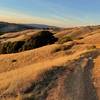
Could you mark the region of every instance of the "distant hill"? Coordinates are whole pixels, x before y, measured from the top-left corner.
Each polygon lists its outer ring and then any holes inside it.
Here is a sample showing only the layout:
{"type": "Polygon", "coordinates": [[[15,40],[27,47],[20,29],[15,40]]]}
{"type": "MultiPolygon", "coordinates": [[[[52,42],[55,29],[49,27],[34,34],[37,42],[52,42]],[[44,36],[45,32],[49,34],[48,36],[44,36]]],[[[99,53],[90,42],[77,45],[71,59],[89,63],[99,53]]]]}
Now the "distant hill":
{"type": "Polygon", "coordinates": [[[48,28],[52,28],[50,29],[54,28],[54,29],[59,27],[54,26],[52,26],[41,24],[27,24],[26,25],[34,28],[38,28],[40,29],[43,28],[41,29],[48,28]]]}
{"type": "Polygon", "coordinates": [[[32,28],[25,25],[17,24],[13,23],[1,22],[0,23],[0,32],[4,33],[9,32],[15,32],[20,31],[30,28],[32,28]]]}
{"type": "Polygon", "coordinates": [[[0,33],[14,32],[23,31],[23,30],[32,29],[49,29],[54,28],[52,29],[58,28],[54,26],[50,26],[41,24],[18,24],[5,22],[0,22],[0,33]]]}

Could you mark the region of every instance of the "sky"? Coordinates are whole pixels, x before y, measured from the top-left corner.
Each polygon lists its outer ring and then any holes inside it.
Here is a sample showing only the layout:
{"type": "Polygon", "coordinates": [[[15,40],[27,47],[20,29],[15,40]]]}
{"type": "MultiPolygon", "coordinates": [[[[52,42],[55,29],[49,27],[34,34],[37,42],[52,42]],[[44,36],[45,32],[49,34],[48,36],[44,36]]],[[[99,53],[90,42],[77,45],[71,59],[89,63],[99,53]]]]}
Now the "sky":
{"type": "Polygon", "coordinates": [[[18,23],[31,23],[42,24],[46,24],[55,26],[66,27],[78,26],[89,25],[96,25],[100,24],[100,0],[0,0],[0,21],[4,21],[18,23]]]}

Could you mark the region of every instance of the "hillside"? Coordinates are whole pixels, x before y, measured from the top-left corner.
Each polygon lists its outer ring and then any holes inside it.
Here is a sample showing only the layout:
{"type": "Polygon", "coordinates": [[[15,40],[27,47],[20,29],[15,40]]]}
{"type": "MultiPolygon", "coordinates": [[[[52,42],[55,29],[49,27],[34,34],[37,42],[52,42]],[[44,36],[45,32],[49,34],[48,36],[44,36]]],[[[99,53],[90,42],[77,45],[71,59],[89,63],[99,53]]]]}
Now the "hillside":
{"type": "MultiPolygon", "coordinates": [[[[20,41],[26,41],[26,42],[30,48],[31,49],[25,49],[21,51],[13,52],[6,52],[6,54],[1,52],[0,57],[0,100],[100,100],[100,26],[89,26],[85,27],[79,27],[62,29],[58,31],[54,29],[53,29],[49,31],[44,31],[37,29],[36,30],[32,29],[23,30],[16,32],[10,32],[0,36],[0,43],[3,45],[9,42],[13,44],[14,42],[18,43],[20,41]],[[39,47],[33,48],[37,43],[38,40],[44,41],[42,45],[39,41],[40,45],[39,47]],[[40,35],[41,34],[39,33],[44,34],[44,32],[46,37],[40,35]],[[31,45],[29,44],[30,39],[31,40],[31,45]],[[37,40],[35,41],[35,42],[32,40],[37,40]],[[33,37],[35,38],[30,38],[33,37]]],[[[8,43],[6,47],[5,45],[3,51],[7,50],[11,50],[11,48],[15,45],[10,45],[12,46],[8,48],[8,43]]]]}

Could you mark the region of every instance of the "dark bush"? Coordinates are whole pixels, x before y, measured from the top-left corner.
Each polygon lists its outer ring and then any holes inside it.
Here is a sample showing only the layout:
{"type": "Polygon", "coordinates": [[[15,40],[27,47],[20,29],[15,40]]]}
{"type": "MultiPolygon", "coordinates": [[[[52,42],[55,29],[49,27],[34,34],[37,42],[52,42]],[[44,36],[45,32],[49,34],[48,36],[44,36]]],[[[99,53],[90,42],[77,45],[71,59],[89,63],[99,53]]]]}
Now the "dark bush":
{"type": "Polygon", "coordinates": [[[66,42],[71,41],[73,40],[71,36],[66,35],[64,36],[58,40],[59,41],[57,42],[62,44],[66,42]]]}
{"type": "Polygon", "coordinates": [[[0,35],[3,35],[5,33],[1,32],[0,31],[0,35]]]}
{"type": "Polygon", "coordinates": [[[26,40],[13,42],[9,42],[0,44],[0,54],[4,54],[15,53],[27,50],[29,50],[43,46],[45,46],[45,45],[54,43],[56,41],[58,40],[53,36],[53,34],[51,32],[47,31],[42,31],[38,33],[33,35],[31,38],[26,40]]]}
{"type": "Polygon", "coordinates": [[[18,61],[15,59],[12,60],[13,63],[18,61]]]}
{"type": "Polygon", "coordinates": [[[25,43],[21,49],[19,50],[22,51],[29,50],[35,48],[36,48],[47,45],[47,44],[51,44],[55,42],[56,41],[58,40],[53,36],[53,34],[51,32],[47,31],[42,31],[34,35],[29,39],[25,41],[25,43]]]}
{"type": "Polygon", "coordinates": [[[15,42],[11,43],[13,42],[9,42],[1,44],[0,45],[0,53],[3,54],[16,53],[17,53],[20,48],[22,47],[25,42],[23,41],[17,41],[15,42]]]}

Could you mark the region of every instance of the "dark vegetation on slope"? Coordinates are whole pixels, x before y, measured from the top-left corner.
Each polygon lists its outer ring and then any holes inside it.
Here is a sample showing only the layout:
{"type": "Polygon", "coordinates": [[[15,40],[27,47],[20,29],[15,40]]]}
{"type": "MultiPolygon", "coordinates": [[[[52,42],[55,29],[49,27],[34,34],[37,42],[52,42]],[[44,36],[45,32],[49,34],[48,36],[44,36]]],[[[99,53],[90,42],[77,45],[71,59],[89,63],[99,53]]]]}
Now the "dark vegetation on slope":
{"type": "Polygon", "coordinates": [[[71,41],[73,40],[71,36],[65,35],[63,37],[58,40],[58,43],[62,44],[66,42],[71,41]]]}
{"type": "MultiPolygon", "coordinates": [[[[38,76],[39,79],[35,81],[31,81],[31,84],[27,85],[29,86],[27,87],[28,86],[24,87],[23,86],[19,89],[18,90],[19,95],[9,86],[8,90],[10,90],[10,92],[6,91],[4,94],[0,95],[0,98],[4,97],[8,97],[12,96],[17,97],[18,95],[20,99],[17,100],[46,100],[46,99],[48,96],[48,91],[52,89],[52,88],[57,86],[57,82],[59,78],[59,76],[65,74],[63,73],[67,73],[70,71],[68,70],[67,70],[63,67],[58,67],[58,66],[54,68],[46,71],[42,73],[39,75],[38,76]]],[[[18,84],[14,84],[15,86],[18,84]]]]}
{"type": "Polygon", "coordinates": [[[24,95],[22,97],[23,100],[27,100],[25,99],[29,100],[27,99],[32,100],[46,100],[46,99],[48,96],[48,91],[57,85],[56,81],[57,81],[60,75],[62,75],[65,71],[68,72],[64,69],[66,68],[60,67],[54,67],[56,68],[47,71],[41,74],[43,75],[40,75],[40,80],[37,81],[32,83],[30,87],[31,88],[26,88],[26,91],[24,88],[24,91],[20,91],[21,94],[23,94],[23,93],[26,94],[26,96],[24,95]],[[30,96],[27,96],[27,94],[29,94],[32,93],[30,96]]]}
{"type": "Polygon", "coordinates": [[[29,50],[43,46],[48,45],[46,44],[51,44],[57,41],[57,37],[56,39],[51,32],[47,31],[40,31],[42,32],[38,32],[38,33],[33,35],[31,38],[21,41],[11,42],[1,43],[0,46],[0,54],[4,54],[15,53],[27,50],[29,50]]]}

